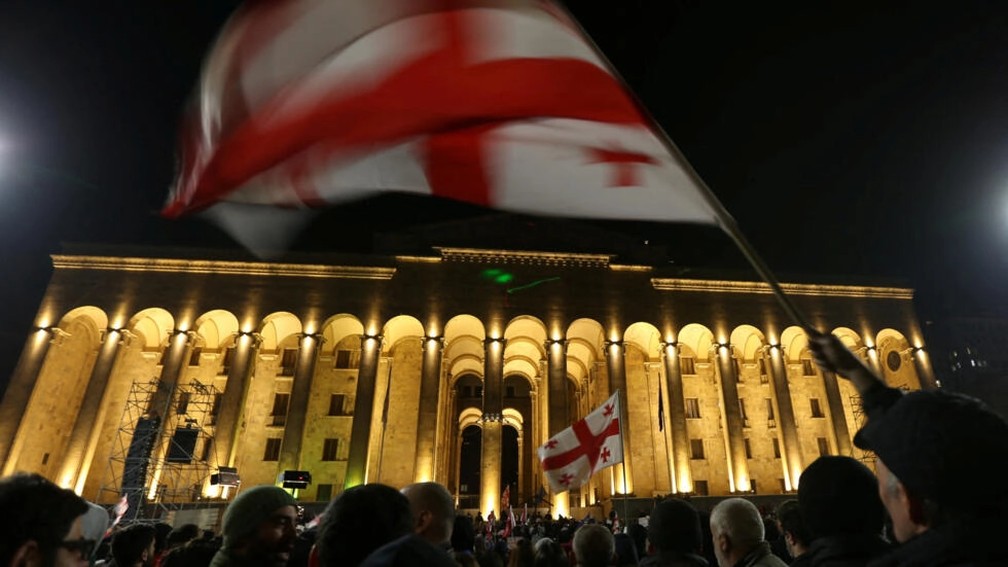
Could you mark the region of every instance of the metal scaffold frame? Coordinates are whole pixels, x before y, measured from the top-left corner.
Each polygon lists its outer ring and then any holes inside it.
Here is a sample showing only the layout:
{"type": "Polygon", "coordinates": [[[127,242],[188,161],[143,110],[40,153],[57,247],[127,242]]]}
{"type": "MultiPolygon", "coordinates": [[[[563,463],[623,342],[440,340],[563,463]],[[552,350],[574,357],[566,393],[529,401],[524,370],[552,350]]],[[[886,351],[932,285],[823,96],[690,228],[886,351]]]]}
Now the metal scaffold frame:
{"type": "Polygon", "coordinates": [[[146,381],[137,380],[131,385],[115,439],[109,463],[109,483],[102,487],[101,501],[117,500],[124,496],[130,504],[123,521],[162,521],[177,510],[214,506],[213,500],[202,496],[211,473],[218,468],[210,427],[214,419],[214,400],[218,393],[215,387],[192,380],[182,385],[172,386],[153,378],[146,381]]]}

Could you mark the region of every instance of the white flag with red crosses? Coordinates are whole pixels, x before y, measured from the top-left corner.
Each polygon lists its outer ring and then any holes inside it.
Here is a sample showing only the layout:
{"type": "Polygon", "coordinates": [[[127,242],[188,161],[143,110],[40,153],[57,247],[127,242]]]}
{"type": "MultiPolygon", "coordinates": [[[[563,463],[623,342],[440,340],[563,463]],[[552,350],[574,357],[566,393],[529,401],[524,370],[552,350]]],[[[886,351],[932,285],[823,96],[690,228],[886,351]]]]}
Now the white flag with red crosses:
{"type": "Polygon", "coordinates": [[[546,444],[538,448],[538,453],[546,479],[553,492],[561,492],[579,487],[586,483],[594,473],[623,461],[623,450],[619,404],[619,391],[584,418],[550,438],[546,444]]]}
{"type": "Polygon", "coordinates": [[[245,244],[294,227],[288,221],[305,208],[327,206],[385,191],[419,193],[534,214],[717,224],[716,214],[689,173],[689,166],[662,142],[653,125],[575,24],[550,0],[275,0],[246,3],[226,26],[206,60],[199,88],[181,135],[181,168],[163,214],[172,217],[205,209],[245,244]]]}

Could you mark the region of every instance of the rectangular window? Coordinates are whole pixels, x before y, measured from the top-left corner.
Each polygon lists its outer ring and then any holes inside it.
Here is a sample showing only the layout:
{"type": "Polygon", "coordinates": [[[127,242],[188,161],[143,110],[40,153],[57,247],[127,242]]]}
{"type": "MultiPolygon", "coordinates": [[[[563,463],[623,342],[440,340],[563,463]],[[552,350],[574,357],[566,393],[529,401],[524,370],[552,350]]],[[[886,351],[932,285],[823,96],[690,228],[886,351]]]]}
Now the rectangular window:
{"type": "Polygon", "coordinates": [[[284,376],[294,376],[296,366],[298,353],[297,349],[283,349],[281,359],[281,366],[279,375],[284,376]]]}
{"type": "Polygon", "coordinates": [[[221,407],[222,401],[222,393],[215,393],[214,396],[209,418],[209,425],[216,425],[219,415],[221,407]]]}
{"type": "Polygon", "coordinates": [[[332,499],[332,492],[333,484],[318,484],[317,487],[316,497],[316,501],[321,502],[326,502],[332,499]]]}
{"type": "Polygon", "coordinates": [[[45,465],[47,465],[50,455],[50,453],[44,453],[41,464],[44,466],[45,465]]]}
{"type": "Polygon", "coordinates": [[[694,490],[695,494],[701,496],[705,496],[709,495],[709,491],[708,482],[705,480],[694,480],[694,490]]]}
{"type": "Polygon", "coordinates": [[[331,416],[344,416],[349,415],[346,410],[346,394],[331,394],[328,415],[331,416]]]}
{"type": "Polygon", "coordinates": [[[271,413],[272,420],[271,425],[278,426],[285,425],[289,402],[290,397],[290,393],[275,393],[273,407],[271,413]]]}
{"type": "Polygon", "coordinates": [[[820,456],[827,456],[830,454],[829,445],[827,439],[823,437],[817,438],[817,443],[820,456]]]}
{"type": "Polygon", "coordinates": [[[483,389],[482,386],[475,386],[474,389],[474,397],[482,397],[483,393],[483,389]]]}
{"type": "Polygon", "coordinates": [[[690,419],[700,419],[701,417],[700,406],[698,398],[688,398],[685,400],[686,404],[686,417],[690,419]]]}
{"type": "Polygon", "coordinates": [[[766,362],[765,358],[759,358],[758,361],[759,372],[760,380],[760,384],[766,384],[769,382],[768,377],[766,362]]]}
{"type": "Polygon", "coordinates": [[[187,392],[180,393],[176,408],[176,413],[180,415],[187,414],[188,406],[191,400],[191,394],[187,392]]]}
{"type": "Polygon", "coordinates": [[[266,442],[263,461],[278,461],[279,459],[281,444],[281,438],[268,438],[266,442]]]}
{"type": "Polygon", "coordinates": [[[692,357],[680,357],[680,366],[681,374],[686,375],[696,375],[695,364],[695,359],[692,357]]]}
{"type": "Polygon", "coordinates": [[[802,360],[803,376],[816,376],[815,366],[812,360],[807,358],[802,360]]]}
{"type": "Polygon", "coordinates": [[[322,456],[322,461],[333,461],[337,460],[339,451],[339,440],[334,438],[328,438],[324,440],[322,456]]]}
{"type": "Polygon", "coordinates": [[[744,438],[744,446],[745,454],[747,459],[752,459],[752,451],[751,442],[749,438],[744,438]]]}
{"type": "Polygon", "coordinates": [[[824,416],[820,402],[820,400],[816,398],[810,398],[811,416],[814,418],[823,418],[824,416]]]}
{"type": "Polygon", "coordinates": [[[750,489],[753,494],[755,494],[758,492],[757,481],[755,478],[751,478],[750,481],[750,489]]]}
{"type": "Polygon", "coordinates": [[[781,459],[781,453],[779,439],[775,438],[773,440],[773,447],[774,459],[781,459]]]}
{"type": "Polygon", "coordinates": [[[750,427],[750,423],[748,418],[744,399],[739,397],[739,402],[740,416],[742,420],[743,427],[750,427]]]}
{"type": "Polygon", "coordinates": [[[360,352],[355,350],[338,349],[335,353],[335,368],[340,369],[355,369],[359,368],[360,352]]]}
{"type": "Polygon", "coordinates": [[[228,375],[234,358],[235,348],[233,347],[229,347],[224,350],[222,358],[222,363],[218,373],[220,375],[228,375]]]}
{"type": "Polygon", "coordinates": [[[506,397],[512,398],[515,397],[515,388],[512,386],[507,386],[506,389],[506,397]]]}
{"type": "Polygon", "coordinates": [[[777,478],[778,482],[779,490],[782,494],[787,492],[787,487],[784,479],[782,478],[777,478]]]}
{"type": "Polygon", "coordinates": [[[704,450],[704,444],[702,439],[690,439],[690,458],[694,460],[701,460],[705,459],[704,450]]]}
{"type": "Polygon", "coordinates": [[[201,347],[193,347],[191,351],[189,362],[189,366],[199,366],[202,349],[201,347]]]}

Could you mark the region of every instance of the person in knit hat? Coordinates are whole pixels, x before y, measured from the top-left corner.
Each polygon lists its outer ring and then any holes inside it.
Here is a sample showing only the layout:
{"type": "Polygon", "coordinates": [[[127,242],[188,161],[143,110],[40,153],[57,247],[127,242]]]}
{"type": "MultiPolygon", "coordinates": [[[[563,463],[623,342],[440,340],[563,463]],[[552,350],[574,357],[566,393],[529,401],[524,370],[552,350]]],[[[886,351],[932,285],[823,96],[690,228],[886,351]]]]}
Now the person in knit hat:
{"type": "Polygon", "coordinates": [[[1008,547],[1001,544],[1003,519],[1008,513],[1008,487],[1001,476],[1008,467],[1008,422],[979,400],[964,395],[938,390],[915,391],[907,394],[888,386],[835,336],[808,329],[810,349],[820,366],[850,380],[860,394],[868,422],[854,437],[855,446],[875,453],[879,496],[892,521],[892,535],[902,545],[893,552],[875,561],[872,565],[912,565],[920,567],[955,565],[1008,565],[1008,547]]]}
{"type": "Polygon", "coordinates": [[[867,467],[852,458],[843,456],[823,456],[812,462],[801,474],[798,492],[798,502],[802,520],[809,533],[809,543],[803,565],[835,565],[839,567],[861,565],[890,551],[890,545],[882,537],[885,511],[879,496],[876,478],[867,467]]]}
{"type": "Polygon", "coordinates": [[[261,485],[240,492],[227,508],[224,515],[222,529],[223,541],[222,546],[211,563],[211,567],[248,566],[272,566],[281,567],[286,565],[296,537],[297,508],[295,499],[283,489],[272,485],[261,485]]]}

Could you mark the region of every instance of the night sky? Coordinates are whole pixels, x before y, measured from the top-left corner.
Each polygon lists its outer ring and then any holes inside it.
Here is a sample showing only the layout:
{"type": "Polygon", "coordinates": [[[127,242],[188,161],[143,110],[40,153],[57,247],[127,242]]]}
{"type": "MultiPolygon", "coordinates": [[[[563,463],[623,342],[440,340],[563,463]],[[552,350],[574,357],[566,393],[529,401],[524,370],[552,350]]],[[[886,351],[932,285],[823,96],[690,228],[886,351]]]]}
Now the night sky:
{"type": "MultiPolygon", "coordinates": [[[[736,219],[757,250],[777,273],[896,278],[915,288],[922,320],[961,314],[1005,313],[1008,211],[1008,4],[960,2],[906,9],[848,2],[803,3],[797,10],[764,3],[639,0],[572,2],[570,9],[736,219]]],[[[59,250],[59,242],[234,247],[230,238],[198,220],[166,221],[156,217],[174,173],[175,130],[210,40],[238,2],[218,0],[47,2],[8,0],[0,4],[0,243],[4,308],[0,313],[0,383],[11,373],[50,275],[49,254],[59,250]]],[[[385,196],[328,213],[324,221],[332,240],[302,239],[303,250],[369,251],[371,230],[386,231],[400,224],[448,221],[486,214],[466,205],[385,196]]],[[[667,247],[676,264],[703,267],[746,267],[728,239],[713,229],[671,227],[657,223],[589,222],[667,247]]]]}

